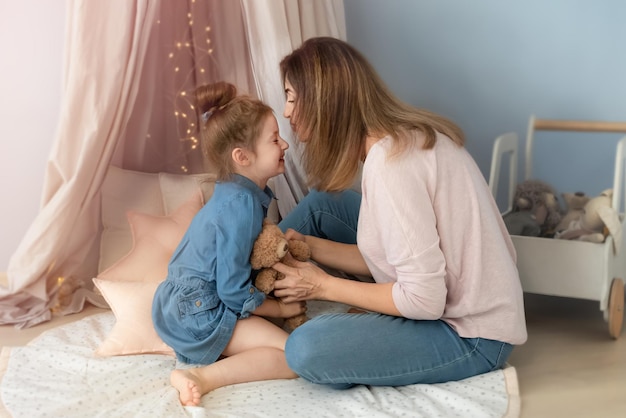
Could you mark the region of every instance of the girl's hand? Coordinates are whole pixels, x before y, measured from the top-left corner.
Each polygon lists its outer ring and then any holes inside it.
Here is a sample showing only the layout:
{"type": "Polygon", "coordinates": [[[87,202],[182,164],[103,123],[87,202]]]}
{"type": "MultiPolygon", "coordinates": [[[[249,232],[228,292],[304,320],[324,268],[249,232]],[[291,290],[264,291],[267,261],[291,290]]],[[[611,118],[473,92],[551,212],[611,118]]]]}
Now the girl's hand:
{"type": "Polygon", "coordinates": [[[307,309],[306,302],[302,301],[296,302],[286,303],[279,299],[277,299],[280,312],[279,318],[290,318],[305,313],[307,309]]]}
{"type": "Polygon", "coordinates": [[[274,269],[284,274],[284,278],[275,282],[274,295],[286,303],[315,299],[324,299],[323,288],[323,282],[327,275],[321,268],[309,262],[299,262],[295,260],[290,260],[292,267],[280,262],[273,266],[274,269]]]}

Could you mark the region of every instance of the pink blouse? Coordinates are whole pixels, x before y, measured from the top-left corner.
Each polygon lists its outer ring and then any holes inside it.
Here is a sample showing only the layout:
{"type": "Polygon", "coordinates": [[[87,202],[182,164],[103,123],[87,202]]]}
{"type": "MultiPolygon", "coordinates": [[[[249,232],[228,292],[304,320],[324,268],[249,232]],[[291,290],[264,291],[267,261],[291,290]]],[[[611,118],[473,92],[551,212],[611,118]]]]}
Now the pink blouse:
{"type": "Polygon", "coordinates": [[[376,282],[393,282],[393,300],[403,316],[412,319],[443,319],[463,337],[470,338],[478,337],[521,345],[527,339],[522,290],[516,266],[515,250],[493,197],[480,170],[465,148],[458,146],[445,136],[438,133],[436,146],[430,150],[422,150],[423,136],[417,132],[416,144],[397,156],[387,157],[394,139],[390,137],[383,138],[370,149],[363,167],[361,204],[357,238],[358,246],[376,282]]]}

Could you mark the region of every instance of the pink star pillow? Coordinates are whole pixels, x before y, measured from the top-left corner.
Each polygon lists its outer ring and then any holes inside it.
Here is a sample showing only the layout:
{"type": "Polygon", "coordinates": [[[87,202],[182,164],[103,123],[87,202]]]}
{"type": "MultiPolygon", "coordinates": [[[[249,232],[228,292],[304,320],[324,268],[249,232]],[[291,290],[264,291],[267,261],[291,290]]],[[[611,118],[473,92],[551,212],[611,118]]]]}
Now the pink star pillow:
{"type": "Polygon", "coordinates": [[[152,299],[157,286],[166,278],[169,260],[192,220],[202,206],[202,195],[198,192],[168,216],[157,216],[131,211],[127,214],[132,233],[133,247],[129,253],[113,265],[101,273],[93,280],[111,308],[116,318],[116,324],[95,353],[100,356],[105,356],[152,353],[174,355],[173,350],[160,339],[154,329],[151,316],[152,299]]]}

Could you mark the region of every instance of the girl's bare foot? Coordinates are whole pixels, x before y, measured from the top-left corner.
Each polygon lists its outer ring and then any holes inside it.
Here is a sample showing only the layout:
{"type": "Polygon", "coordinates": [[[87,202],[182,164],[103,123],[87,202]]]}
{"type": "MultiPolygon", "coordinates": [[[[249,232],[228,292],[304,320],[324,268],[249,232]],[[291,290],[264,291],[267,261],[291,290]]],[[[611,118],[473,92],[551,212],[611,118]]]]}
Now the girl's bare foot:
{"type": "Polygon", "coordinates": [[[199,387],[200,383],[195,375],[189,370],[177,369],[171,372],[170,379],[172,386],[178,390],[181,403],[184,406],[199,406],[202,395],[199,387]]]}

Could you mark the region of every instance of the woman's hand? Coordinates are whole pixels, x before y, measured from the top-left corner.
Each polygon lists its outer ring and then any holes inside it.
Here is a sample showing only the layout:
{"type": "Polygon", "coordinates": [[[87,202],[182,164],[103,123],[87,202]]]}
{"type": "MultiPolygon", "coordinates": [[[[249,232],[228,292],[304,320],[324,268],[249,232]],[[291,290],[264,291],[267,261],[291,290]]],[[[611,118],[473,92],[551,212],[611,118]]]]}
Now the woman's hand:
{"type": "Polygon", "coordinates": [[[319,267],[309,262],[299,262],[293,259],[289,261],[290,266],[280,262],[273,266],[274,269],[284,274],[284,278],[275,282],[274,294],[284,302],[288,303],[313,299],[324,299],[324,289],[323,284],[328,275],[319,267]]]}
{"type": "Polygon", "coordinates": [[[349,274],[371,276],[369,269],[364,260],[356,244],[347,244],[336,242],[330,240],[308,235],[304,235],[292,229],[288,229],[285,233],[286,239],[303,241],[309,246],[311,253],[311,259],[317,263],[349,274]]]}
{"type": "Polygon", "coordinates": [[[395,283],[375,283],[344,279],[330,275],[316,265],[310,262],[301,262],[288,258],[284,261],[290,265],[279,262],[272,267],[286,276],[282,279],[274,282],[274,295],[286,303],[309,300],[325,300],[338,302],[365,310],[397,316],[403,316],[396,307],[393,299],[392,290],[395,283]]]}
{"type": "Polygon", "coordinates": [[[300,241],[306,242],[306,236],[299,232],[291,228],[288,228],[284,235],[287,240],[291,240],[292,239],[300,241]]]}

